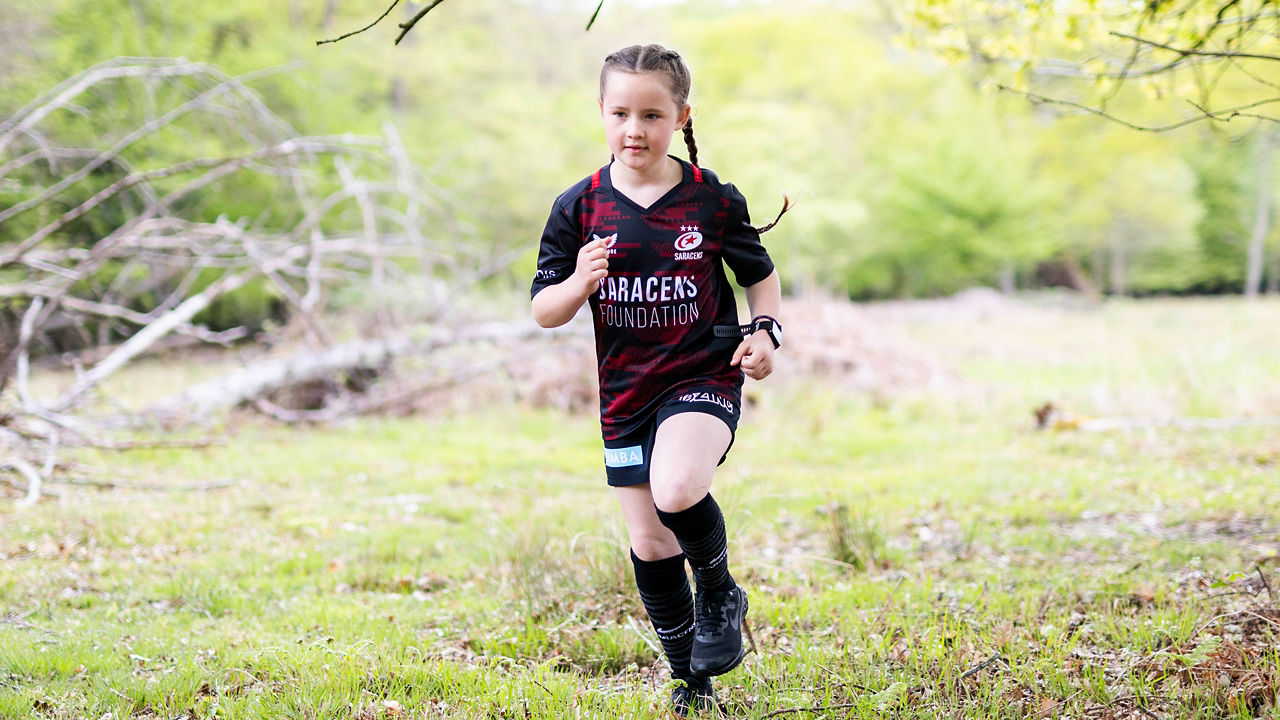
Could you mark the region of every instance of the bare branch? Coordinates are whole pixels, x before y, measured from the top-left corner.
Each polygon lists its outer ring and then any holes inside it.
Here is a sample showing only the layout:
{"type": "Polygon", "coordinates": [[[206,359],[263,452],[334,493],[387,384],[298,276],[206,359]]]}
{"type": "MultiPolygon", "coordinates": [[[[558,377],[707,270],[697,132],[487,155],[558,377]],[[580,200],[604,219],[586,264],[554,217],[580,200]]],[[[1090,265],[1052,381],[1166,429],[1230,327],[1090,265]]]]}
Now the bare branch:
{"type": "Polygon", "coordinates": [[[24,314],[17,345],[14,351],[16,355],[16,387],[20,402],[25,406],[33,406],[28,390],[29,362],[29,349],[37,319],[43,311],[44,305],[43,298],[35,297],[24,314]]]}
{"type": "Polygon", "coordinates": [[[14,469],[26,479],[28,484],[26,495],[15,504],[20,510],[32,507],[41,498],[42,478],[34,466],[17,456],[11,456],[0,460],[0,468],[8,467],[14,469]]]}
{"type": "Polygon", "coordinates": [[[1280,56],[1267,54],[1226,51],[1201,50],[1193,48],[1177,48],[1167,44],[1112,30],[1109,34],[1116,37],[1155,47],[1175,53],[1185,57],[1192,56],[1224,59],[1228,58],[1245,59],[1255,59],[1273,61],[1280,61],[1280,56]]]}
{"type": "Polygon", "coordinates": [[[1210,111],[1194,103],[1190,103],[1201,115],[1163,126],[1145,126],[1132,123],[1097,108],[1076,102],[1053,98],[998,83],[998,90],[1020,94],[1036,104],[1057,105],[1078,109],[1136,130],[1156,133],[1169,131],[1207,120],[1226,122],[1238,117],[1249,118],[1274,122],[1280,122],[1280,118],[1243,112],[1250,109],[1280,102],[1280,97],[1267,98],[1247,105],[1222,110],[1210,111]]]}
{"type": "Polygon", "coordinates": [[[66,107],[72,99],[90,87],[107,79],[148,76],[154,77],[196,75],[209,73],[213,68],[205,65],[190,63],[177,63],[161,58],[119,58],[98,65],[60,84],[44,95],[31,102],[8,119],[0,123],[0,152],[6,148],[15,135],[29,130],[54,111],[66,107]]]}
{"type": "Polygon", "coordinates": [[[80,377],[65,390],[53,406],[54,411],[62,412],[74,405],[84,394],[123,366],[153,343],[180,325],[187,323],[196,314],[207,307],[216,297],[239,288],[260,274],[290,263],[304,256],[307,248],[295,247],[289,252],[273,259],[261,266],[233,275],[228,275],[186,300],[164,316],[149,324],[91,370],[80,377]]]}
{"type": "Polygon", "coordinates": [[[393,0],[390,6],[376,19],[367,26],[332,39],[326,40],[321,40],[316,42],[317,46],[329,43],[335,43],[347,38],[364,32],[372,28],[384,19],[398,4],[399,0],[393,0]]]}
{"type": "Polygon", "coordinates": [[[408,21],[399,25],[402,30],[395,40],[397,46],[401,41],[418,22],[437,6],[441,4],[444,0],[433,0],[429,4],[422,9],[412,18],[408,21]]]}
{"type": "MultiPolygon", "coordinates": [[[[243,90],[246,81],[278,71],[272,70],[267,72],[257,72],[226,80],[157,118],[132,131],[77,171],[65,177],[39,195],[0,212],[0,224],[45,202],[117,156],[126,148],[195,109],[202,108],[211,100],[222,95],[243,90]]],[[[11,261],[7,259],[0,261],[1,267],[11,261]]]]}
{"type": "Polygon", "coordinates": [[[549,332],[526,322],[511,323],[490,323],[463,330],[432,328],[426,337],[415,337],[407,334],[376,340],[358,340],[334,346],[320,353],[308,353],[286,358],[265,360],[224,376],[190,387],[182,393],[162,400],[150,408],[150,413],[166,418],[185,411],[198,419],[213,412],[259,398],[286,385],[328,378],[339,372],[359,367],[379,367],[396,357],[429,353],[440,348],[477,341],[561,337],[577,332],[570,328],[549,332]]]}
{"type": "MultiPolygon", "coordinates": [[[[87,402],[93,391],[142,354],[192,338],[201,343],[226,343],[248,335],[244,326],[217,332],[193,320],[220,298],[257,282],[270,292],[269,305],[255,321],[273,320],[281,297],[319,344],[332,346],[333,331],[325,325],[323,298],[336,283],[411,283],[434,288],[485,274],[496,253],[480,253],[427,237],[426,228],[451,228],[453,220],[440,194],[414,165],[391,125],[383,138],[343,136],[301,137],[274,114],[244,84],[249,77],[229,78],[215,69],[178,60],[118,61],[92,68],[46,94],[0,125],[0,166],[26,195],[0,211],[0,229],[9,230],[21,212],[39,213],[40,222],[0,251],[0,265],[10,273],[0,291],[16,321],[5,361],[19,387],[13,408],[0,403],[0,435],[47,485],[68,472],[57,456],[72,447],[124,447],[112,439],[113,430],[143,426],[134,410],[117,407],[118,415],[90,415],[116,402],[104,393],[101,406],[87,402]],[[90,136],[97,147],[62,147],[67,128],[48,129],[40,123],[58,109],[91,115],[94,84],[157,78],[194,78],[171,83],[176,94],[133,126],[90,136]],[[235,193],[237,173],[254,173],[285,193],[283,218],[219,217],[211,223],[181,216],[187,199],[219,183],[235,193]],[[248,143],[220,157],[175,157],[159,168],[135,169],[128,158],[141,140],[185,116],[191,116],[201,132],[231,127],[230,143],[248,143]],[[32,363],[46,347],[77,374],[47,407],[27,390],[32,363]],[[80,228],[86,218],[111,223],[87,241],[80,228]]],[[[365,412],[400,403],[406,395],[392,387],[379,398],[343,404],[333,412],[365,412]]],[[[433,328],[430,342],[465,342],[470,331],[433,328]]],[[[442,318],[445,291],[432,293],[428,312],[442,318]]],[[[393,336],[395,316],[388,312],[381,322],[393,336]]]]}

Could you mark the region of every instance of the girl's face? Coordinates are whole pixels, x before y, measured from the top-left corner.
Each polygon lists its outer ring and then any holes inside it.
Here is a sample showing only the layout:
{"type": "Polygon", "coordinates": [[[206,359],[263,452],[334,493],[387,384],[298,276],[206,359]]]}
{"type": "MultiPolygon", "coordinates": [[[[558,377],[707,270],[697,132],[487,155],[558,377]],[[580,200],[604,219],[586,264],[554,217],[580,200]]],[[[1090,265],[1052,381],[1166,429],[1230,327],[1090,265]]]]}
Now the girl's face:
{"type": "Polygon", "coordinates": [[[628,168],[641,174],[649,174],[665,168],[668,150],[675,132],[683,127],[690,114],[690,106],[677,107],[667,83],[662,75],[652,72],[635,73],[616,70],[608,74],[603,95],[600,104],[608,145],[616,160],[628,168]]]}

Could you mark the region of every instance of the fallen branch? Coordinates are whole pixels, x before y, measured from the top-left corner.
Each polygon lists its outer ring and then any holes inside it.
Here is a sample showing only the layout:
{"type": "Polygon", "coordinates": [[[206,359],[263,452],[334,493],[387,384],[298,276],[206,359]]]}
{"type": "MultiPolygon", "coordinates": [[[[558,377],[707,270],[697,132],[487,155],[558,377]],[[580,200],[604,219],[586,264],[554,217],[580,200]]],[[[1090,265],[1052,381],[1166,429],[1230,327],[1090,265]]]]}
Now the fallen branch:
{"type": "Polygon", "coordinates": [[[1196,418],[1192,417],[1158,418],[1099,418],[1077,415],[1066,411],[1049,402],[1033,410],[1036,420],[1036,426],[1039,430],[1098,432],[1121,430],[1143,430],[1161,428],[1171,428],[1183,430],[1226,430],[1244,427],[1269,427],[1280,426],[1280,417],[1246,418],[1196,418]]]}
{"type": "Polygon", "coordinates": [[[41,496],[42,478],[34,466],[17,456],[12,456],[0,461],[0,468],[13,468],[28,481],[26,496],[16,502],[16,506],[20,509],[26,509],[34,506],[41,496]]]}
{"type": "Polygon", "coordinates": [[[231,487],[237,485],[237,480],[227,479],[208,482],[177,485],[169,485],[154,483],[138,483],[115,481],[97,480],[86,478],[62,478],[49,481],[58,484],[93,487],[107,489],[121,488],[125,489],[174,492],[202,492],[231,487]]]}
{"type": "Polygon", "coordinates": [[[957,680],[963,680],[985,669],[991,665],[1002,661],[1001,655],[997,653],[967,670],[958,677],[957,680]]]}
{"type": "Polygon", "coordinates": [[[58,412],[65,411],[80,399],[87,391],[118,370],[156,341],[180,325],[188,323],[194,315],[207,307],[217,297],[241,287],[260,274],[286,265],[304,256],[309,249],[302,247],[295,247],[289,252],[272,260],[261,266],[238,274],[225,276],[201,292],[189,297],[168,314],[147,325],[91,370],[85,373],[67,388],[53,405],[53,409],[58,412]]]}
{"type": "Polygon", "coordinates": [[[463,330],[431,327],[424,336],[415,337],[408,334],[376,340],[358,340],[335,345],[323,351],[261,361],[226,375],[203,382],[153,404],[145,413],[169,423],[182,416],[189,420],[200,420],[219,410],[231,408],[266,396],[278,390],[295,384],[329,379],[342,372],[356,369],[381,367],[398,357],[427,354],[439,349],[464,343],[523,340],[535,337],[550,338],[582,333],[575,329],[549,331],[526,321],[505,323],[490,323],[463,330]]]}

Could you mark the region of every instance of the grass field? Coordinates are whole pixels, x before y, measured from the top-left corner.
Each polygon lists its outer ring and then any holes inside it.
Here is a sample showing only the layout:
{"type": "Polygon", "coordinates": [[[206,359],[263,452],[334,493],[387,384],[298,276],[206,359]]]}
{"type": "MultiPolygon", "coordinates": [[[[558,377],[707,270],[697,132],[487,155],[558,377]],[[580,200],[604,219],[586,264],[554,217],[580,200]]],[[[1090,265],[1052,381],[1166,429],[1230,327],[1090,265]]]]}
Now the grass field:
{"type": "MultiPolygon", "coordinates": [[[[760,385],[714,491],[727,516],[733,570],[751,596],[752,650],[741,667],[718,681],[729,716],[747,718],[1280,718],[1275,691],[1280,674],[1280,424],[1280,325],[1280,301],[1160,300],[1075,308],[1038,301],[995,312],[964,312],[942,305],[870,307],[867,317],[923,349],[952,379],[919,391],[851,392],[836,379],[795,376],[760,385]],[[1037,430],[1031,410],[1050,401],[1067,412],[1059,430],[1037,430]],[[1130,429],[1091,431],[1088,418],[1129,418],[1130,429]],[[1164,425],[1174,418],[1216,419],[1217,425],[1164,425]]],[[[30,511],[0,499],[0,718],[666,718],[665,669],[635,593],[615,502],[603,484],[596,418],[488,402],[469,411],[310,428],[279,427],[251,417],[235,418],[225,442],[209,447],[76,456],[83,477],[117,483],[110,489],[62,484],[30,511]]]]}

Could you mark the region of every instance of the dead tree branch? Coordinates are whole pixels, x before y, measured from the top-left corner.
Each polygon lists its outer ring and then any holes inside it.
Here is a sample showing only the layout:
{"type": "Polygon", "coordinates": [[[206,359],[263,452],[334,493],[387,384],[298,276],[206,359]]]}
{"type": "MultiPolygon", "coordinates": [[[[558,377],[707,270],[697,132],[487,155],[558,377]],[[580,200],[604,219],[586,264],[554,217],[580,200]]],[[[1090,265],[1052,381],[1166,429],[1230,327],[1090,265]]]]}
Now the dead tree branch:
{"type": "MultiPolygon", "coordinates": [[[[380,368],[393,360],[409,356],[424,356],[443,348],[484,341],[515,341],[533,338],[552,338],[575,334],[575,329],[548,331],[527,322],[487,323],[468,329],[426,328],[421,336],[406,334],[382,339],[353,341],[333,346],[320,353],[305,353],[289,357],[261,361],[229,374],[195,385],[176,395],[164,399],[150,406],[148,414],[167,423],[178,419],[198,421],[217,411],[262,399],[274,391],[293,385],[331,378],[340,373],[362,368],[380,368]]],[[[315,419],[300,415],[290,420],[315,419]]]]}
{"type": "MultiPolygon", "coordinates": [[[[129,447],[134,442],[111,437],[117,428],[139,426],[115,412],[104,416],[99,390],[124,368],[178,333],[205,343],[226,343],[249,335],[252,326],[214,327],[203,319],[225,299],[255,288],[285,315],[301,322],[320,351],[317,367],[342,350],[324,316],[324,300],[338,285],[387,294],[402,288],[429,288],[493,272],[490,253],[464,254],[439,231],[456,227],[429,180],[411,162],[393,127],[382,137],[302,137],[271,111],[249,85],[263,74],[229,77],[214,68],[181,60],[121,59],[98,65],[64,82],[0,122],[0,176],[21,193],[0,212],[0,270],[6,271],[0,290],[0,312],[11,335],[0,346],[0,392],[13,380],[12,394],[0,394],[0,439],[4,439],[4,466],[25,479],[31,503],[64,469],[55,459],[66,447],[129,447]],[[138,112],[115,132],[75,126],[74,117],[92,117],[104,100],[138,82],[165,89],[156,111],[138,112]],[[76,375],[46,397],[32,391],[32,361],[63,358],[74,360],[76,375]],[[233,207],[256,206],[263,186],[272,187],[274,207],[263,207],[257,217],[195,217],[184,208],[214,206],[230,194],[233,207]],[[221,150],[204,157],[183,157],[183,147],[151,141],[158,133],[174,131],[211,140],[221,150]],[[50,128],[49,116],[62,109],[76,109],[72,122],[50,128]]],[[[469,333],[443,328],[431,332],[437,342],[465,341],[469,333]]],[[[448,316],[443,291],[432,295],[432,315],[448,316]]],[[[389,312],[380,322],[389,336],[399,333],[389,312]]]]}

